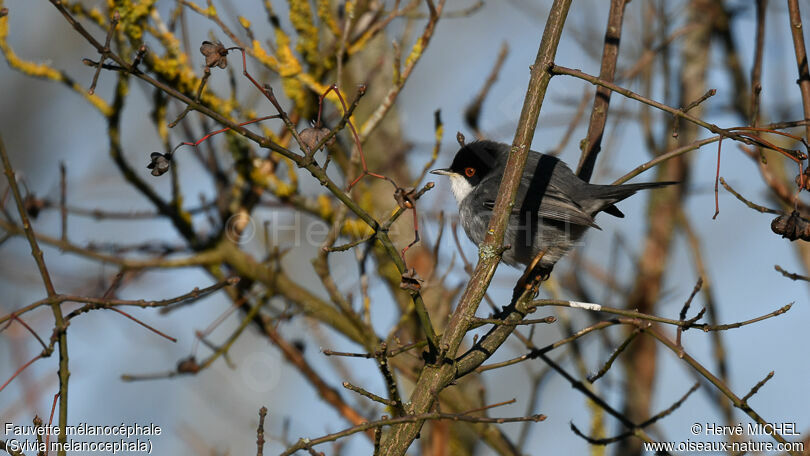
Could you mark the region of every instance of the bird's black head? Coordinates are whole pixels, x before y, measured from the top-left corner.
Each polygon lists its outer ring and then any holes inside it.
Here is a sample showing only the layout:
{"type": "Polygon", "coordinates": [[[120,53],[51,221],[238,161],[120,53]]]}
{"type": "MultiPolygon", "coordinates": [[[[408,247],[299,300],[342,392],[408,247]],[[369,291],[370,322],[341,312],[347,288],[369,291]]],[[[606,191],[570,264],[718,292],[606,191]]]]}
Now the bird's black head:
{"type": "Polygon", "coordinates": [[[466,145],[457,152],[452,163],[449,168],[431,170],[433,174],[445,175],[450,178],[451,190],[459,203],[485,178],[489,176],[498,166],[498,160],[505,145],[490,141],[477,141],[466,145]]]}

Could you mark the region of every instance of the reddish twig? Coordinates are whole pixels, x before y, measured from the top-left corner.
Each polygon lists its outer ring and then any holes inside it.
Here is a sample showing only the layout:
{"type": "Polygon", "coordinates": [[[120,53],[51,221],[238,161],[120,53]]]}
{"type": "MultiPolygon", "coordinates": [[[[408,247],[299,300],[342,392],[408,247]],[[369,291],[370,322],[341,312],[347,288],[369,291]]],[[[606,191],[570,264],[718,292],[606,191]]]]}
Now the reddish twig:
{"type": "Polygon", "coordinates": [[[110,308],[110,309],[130,319],[138,324],[160,336],[165,338],[173,342],[177,342],[177,339],[167,335],[164,333],[145,323],[123,311],[119,309],[115,308],[110,308]]]}
{"type": "MultiPolygon", "coordinates": [[[[197,146],[211,137],[216,135],[234,129],[231,127],[227,127],[210,132],[198,140],[194,142],[182,142],[175,146],[169,154],[167,154],[167,158],[171,159],[171,158],[177,149],[183,146],[188,146],[197,147],[197,146]]],[[[279,115],[270,115],[235,124],[238,127],[240,127],[270,119],[279,118],[279,115]]]]}
{"type": "MultiPolygon", "coordinates": [[[[54,396],[51,410],[50,412],[48,424],[49,428],[52,426],[53,419],[56,406],[58,398],[60,397],[60,393],[56,393],[54,396]]],[[[50,433],[47,433],[45,442],[46,444],[46,449],[49,448],[49,441],[50,433]]],[[[46,450],[46,456],[48,454],[46,450]]],[[[60,411],[60,416],[61,414],[61,409],[60,411]]]]}
{"type": "MultiPolygon", "coordinates": [[[[400,187],[391,179],[383,175],[371,172],[368,169],[362,147],[362,143],[354,124],[349,117],[351,112],[346,103],[337,86],[333,83],[321,96],[321,106],[323,98],[331,91],[334,91],[338,98],[344,111],[344,115],[350,128],[361,161],[362,173],[355,178],[347,187],[347,191],[350,191],[355,184],[366,175],[385,180],[389,182],[397,189],[400,187]]],[[[358,89],[358,94],[357,101],[365,92],[365,85],[358,89]]],[[[319,106],[318,122],[320,122],[321,110],[319,106]]],[[[329,138],[324,138],[321,142],[325,143],[329,138]]],[[[356,101],[354,105],[356,106],[356,101]]]]}
{"type": "Polygon", "coordinates": [[[43,348],[44,350],[48,350],[48,347],[40,337],[26,322],[16,315],[12,315],[12,319],[15,320],[25,327],[37,340],[43,348]]]}
{"type": "Polygon", "coordinates": [[[43,357],[42,352],[33,358],[15,371],[10,378],[5,381],[0,387],[0,392],[15,378],[24,370],[32,364],[39,359],[43,357]]]}

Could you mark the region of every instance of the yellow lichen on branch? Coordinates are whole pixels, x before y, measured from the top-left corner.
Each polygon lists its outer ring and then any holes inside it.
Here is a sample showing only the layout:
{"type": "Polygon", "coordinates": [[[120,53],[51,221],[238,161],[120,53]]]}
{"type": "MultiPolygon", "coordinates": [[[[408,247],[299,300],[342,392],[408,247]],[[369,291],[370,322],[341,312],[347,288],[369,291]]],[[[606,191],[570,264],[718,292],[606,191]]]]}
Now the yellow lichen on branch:
{"type": "Polygon", "coordinates": [[[253,57],[257,59],[261,64],[275,72],[279,72],[280,65],[278,61],[275,56],[268,54],[264,49],[261,44],[258,40],[252,40],[252,51],[253,57]]]}
{"type": "Polygon", "coordinates": [[[362,126],[359,133],[362,141],[365,141],[387,113],[395,101],[415,66],[420,59],[424,51],[427,47],[432,37],[435,26],[441,16],[445,1],[441,0],[436,7],[422,34],[413,46],[407,58],[403,69],[381,103],[375,111],[366,121],[362,126]]]}
{"type": "Polygon", "coordinates": [[[43,63],[36,63],[27,61],[17,56],[7,41],[9,31],[8,22],[8,16],[0,18],[0,47],[9,66],[29,76],[51,80],[63,83],[82,96],[105,116],[108,116],[112,111],[108,103],[102,98],[95,94],[88,94],[87,90],[62,71],[53,68],[43,63]]]}
{"type": "Polygon", "coordinates": [[[327,220],[331,219],[333,215],[335,210],[332,204],[330,197],[325,194],[321,194],[317,196],[317,201],[319,208],[319,214],[322,219],[327,220]]]}
{"type": "Polygon", "coordinates": [[[120,26],[129,37],[136,41],[143,41],[143,26],[142,22],[148,17],[155,4],[155,0],[146,0],[135,2],[129,0],[125,0],[118,3],[115,7],[121,14],[120,26]]]}
{"type": "Polygon", "coordinates": [[[421,57],[423,53],[425,43],[423,42],[425,38],[420,38],[414,45],[406,60],[405,64],[405,68],[412,67],[421,57]]]}
{"type": "Polygon", "coordinates": [[[275,173],[266,173],[261,170],[261,168],[254,168],[251,172],[251,179],[256,183],[269,190],[274,195],[283,201],[297,193],[297,186],[279,179],[275,173]]]}
{"type": "Polygon", "coordinates": [[[88,10],[82,3],[77,2],[70,4],[66,3],[65,6],[67,10],[71,12],[74,16],[85,17],[100,27],[103,27],[107,24],[108,20],[98,7],[93,7],[88,10]]]}
{"type": "Polygon", "coordinates": [[[313,16],[310,3],[307,1],[289,0],[289,15],[291,24],[298,34],[298,41],[295,49],[301,54],[305,61],[314,67],[324,64],[319,55],[319,36],[318,29],[314,23],[313,16]]]}
{"type": "Polygon", "coordinates": [[[341,35],[341,31],[332,12],[331,5],[329,0],[317,0],[317,13],[321,22],[328,27],[328,28],[335,37],[339,37],[341,35]]]}
{"type": "Polygon", "coordinates": [[[371,236],[374,232],[372,228],[367,224],[363,221],[359,219],[350,219],[345,221],[342,231],[342,233],[355,238],[359,238],[371,236]]]}

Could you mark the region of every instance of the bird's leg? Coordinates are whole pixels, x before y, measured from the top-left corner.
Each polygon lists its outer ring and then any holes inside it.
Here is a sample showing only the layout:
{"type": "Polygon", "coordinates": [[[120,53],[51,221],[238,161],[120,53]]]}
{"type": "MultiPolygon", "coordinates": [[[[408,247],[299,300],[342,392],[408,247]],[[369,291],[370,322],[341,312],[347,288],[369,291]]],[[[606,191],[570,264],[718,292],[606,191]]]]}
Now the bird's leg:
{"type": "Polygon", "coordinates": [[[538,267],[539,263],[546,253],[546,248],[537,254],[529,264],[515,286],[510,306],[503,309],[502,312],[506,311],[506,309],[513,308],[519,299],[524,293],[529,292],[536,295],[541,283],[548,278],[554,266],[544,267],[538,267]]]}
{"type": "Polygon", "coordinates": [[[535,256],[522,275],[518,282],[518,286],[522,286],[521,288],[528,290],[538,278],[542,279],[546,278],[551,271],[544,272],[545,268],[538,268],[537,272],[535,269],[548,250],[543,249],[535,256]]]}

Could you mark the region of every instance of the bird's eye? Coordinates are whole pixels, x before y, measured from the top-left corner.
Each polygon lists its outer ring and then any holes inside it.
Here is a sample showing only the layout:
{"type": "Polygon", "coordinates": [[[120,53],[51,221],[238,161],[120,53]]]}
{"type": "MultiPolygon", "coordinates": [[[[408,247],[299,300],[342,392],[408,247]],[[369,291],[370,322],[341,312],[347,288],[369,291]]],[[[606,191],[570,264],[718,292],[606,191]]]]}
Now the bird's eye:
{"type": "Polygon", "coordinates": [[[471,177],[475,175],[476,171],[476,169],[472,167],[466,167],[464,171],[466,176],[469,177],[471,177]]]}

